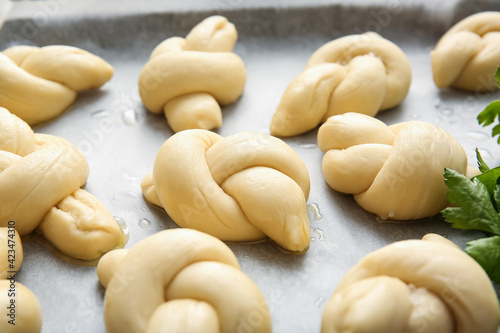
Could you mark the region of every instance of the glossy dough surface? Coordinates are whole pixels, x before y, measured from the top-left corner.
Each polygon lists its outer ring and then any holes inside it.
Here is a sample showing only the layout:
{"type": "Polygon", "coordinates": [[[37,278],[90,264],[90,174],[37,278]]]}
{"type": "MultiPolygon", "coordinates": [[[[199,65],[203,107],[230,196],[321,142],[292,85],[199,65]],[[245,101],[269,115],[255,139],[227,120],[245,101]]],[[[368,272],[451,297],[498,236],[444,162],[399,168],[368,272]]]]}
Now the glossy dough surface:
{"type": "Polygon", "coordinates": [[[445,88],[449,86],[463,90],[476,92],[483,91],[492,91],[498,89],[493,76],[500,64],[500,12],[482,12],[470,16],[459,22],[443,35],[431,53],[433,76],[436,87],[445,88]]]}
{"type": "Polygon", "coordinates": [[[310,240],[310,230],[306,207],[310,186],[309,175],[305,165],[296,153],[281,140],[268,135],[248,132],[232,135],[225,138],[205,130],[188,130],[176,134],[167,140],[160,149],[155,161],[153,172],[145,177],[142,183],[142,189],[147,201],[163,207],[173,220],[181,227],[192,228],[205,232],[225,241],[255,241],[269,237],[285,249],[292,251],[303,251],[308,248],[310,240]]]}
{"type": "Polygon", "coordinates": [[[352,35],[339,38],[322,46],[311,56],[305,70],[294,79],[287,88],[273,117],[270,128],[272,135],[281,136],[293,136],[309,131],[325,121],[331,116],[351,112],[355,112],[374,116],[381,110],[389,109],[401,103],[408,93],[411,81],[411,68],[407,57],[399,47],[375,33],[370,32],[360,35],[352,35]]]}
{"type": "Polygon", "coordinates": [[[434,125],[425,122],[411,121],[388,126],[376,119],[362,114],[350,113],[331,117],[320,128],[318,134],[318,146],[325,153],[322,164],[323,176],[330,187],[337,191],[353,194],[356,201],[366,210],[379,215],[382,219],[403,220],[413,220],[433,216],[446,207],[447,203],[446,194],[447,190],[443,176],[444,168],[452,169],[463,174],[467,172],[467,157],[463,148],[451,135],[434,125]]]}
{"type": "Polygon", "coordinates": [[[271,319],[265,299],[258,288],[240,269],[236,258],[232,252],[224,243],[212,236],[190,229],[173,229],[159,232],[139,242],[130,250],[121,250],[116,254],[112,251],[103,256],[98,265],[98,274],[102,284],[106,285],[105,308],[105,321],[107,333],[179,332],[208,333],[237,332],[247,332],[264,333],[271,332],[271,319]]]}
{"type": "Polygon", "coordinates": [[[397,333],[401,332],[416,333],[467,333],[478,332],[491,333],[496,332],[500,321],[500,311],[496,294],[488,277],[482,268],[470,257],[451,242],[438,235],[428,234],[421,240],[407,240],[394,243],[368,254],[346,274],[337,287],[323,314],[321,333],[379,333],[397,333]]]}
{"type": "Polygon", "coordinates": [[[174,37],[167,39],[156,47],[152,53],[149,61],[142,69],[139,78],[139,92],[144,105],[153,113],[164,113],[170,126],[175,133],[187,129],[213,129],[222,125],[222,116],[220,106],[232,103],[242,94],[246,81],[246,71],[243,61],[232,50],[237,39],[237,30],[224,16],[212,16],[205,19],[192,29],[186,38],[174,37]]]}

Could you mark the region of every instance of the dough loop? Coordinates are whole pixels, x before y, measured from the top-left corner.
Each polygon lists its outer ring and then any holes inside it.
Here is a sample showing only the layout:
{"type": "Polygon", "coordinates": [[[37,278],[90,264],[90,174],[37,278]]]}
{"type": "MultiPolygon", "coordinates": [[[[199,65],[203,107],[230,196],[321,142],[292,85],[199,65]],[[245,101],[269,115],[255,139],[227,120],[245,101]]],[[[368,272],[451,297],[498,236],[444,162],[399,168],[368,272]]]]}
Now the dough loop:
{"type": "Polygon", "coordinates": [[[457,23],[440,39],[431,55],[433,78],[437,87],[444,88],[450,86],[458,89],[476,92],[485,91],[492,91],[498,89],[496,81],[493,76],[500,65],[500,12],[482,12],[470,16],[457,23]]]}
{"type": "Polygon", "coordinates": [[[100,259],[97,272],[100,280],[106,289],[104,318],[108,333],[129,333],[180,332],[201,333],[244,332],[264,333],[271,332],[271,319],[265,299],[258,288],[240,269],[236,258],[230,249],[218,239],[195,230],[185,229],[173,229],[159,232],[139,242],[129,250],[117,250],[109,252],[100,259]]]}
{"type": "Polygon", "coordinates": [[[407,57],[399,47],[375,33],[370,32],[360,35],[352,35],[343,37],[330,42],[321,47],[311,56],[305,70],[295,78],[287,88],[273,117],[270,128],[272,135],[281,136],[292,136],[307,132],[334,115],[355,112],[375,116],[379,111],[389,109],[401,103],[408,93],[411,81],[411,68],[407,57]]]}
{"type": "Polygon", "coordinates": [[[386,246],[367,255],[346,274],[337,287],[323,314],[321,333],[379,333],[466,333],[479,332],[490,333],[497,332],[500,320],[500,310],[496,294],[486,273],[475,261],[447,239],[435,234],[428,234],[421,240],[409,240],[397,242],[386,246]]]}
{"type": "Polygon", "coordinates": [[[463,174],[467,172],[467,156],[461,145],[448,133],[432,124],[416,121],[404,122],[389,126],[374,118],[356,113],[332,116],[318,130],[318,147],[325,152],[322,164],[323,175],[328,185],[336,191],[353,194],[355,199],[365,210],[376,214],[384,219],[401,220],[414,220],[432,216],[438,213],[448,205],[446,194],[447,190],[443,176],[444,168],[452,169],[463,174]]]}
{"type": "Polygon", "coordinates": [[[170,126],[175,133],[187,129],[213,129],[222,125],[222,117],[220,105],[226,105],[234,102],[243,92],[246,81],[246,71],[243,61],[235,54],[231,52],[237,39],[237,32],[233,24],[224,17],[220,16],[212,16],[204,20],[192,29],[186,38],[174,37],[167,39],[156,47],[152,53],[149,61],[143,68],[139,77],[139,92],[144,105],[153,113],[164,113],[170,126]]]}
{"type": "Polygon", "coordinates": [[[14,221],[16,229],[22,237],[29,234],[36,229],[59,250],[69,256],[86,260],[94,259],[115,247],[122,236],[121,229],[107,208],[96,198],[88,192],[80,188],[85,184],[89,173],[88,165],[84,157],[75,146],[62,138],[45,134],[34,134],[29,125],[5,109],[0,107],[0,227],[7,227],[10,220],[14,221]]]}
{"type": "Polygon", "coordinates": [[[29,124],[33,125],[56,117],[69,107],[74,102],[78,91],[98,88],[111,79],[114,71],[113,67],[101,58],[79,48],[67,46],[54,45],[40,48],[28,46],[14,46],[0,53],[0,107],[5,107],[29,124]]]}
{"type": "Polygon", "coordinates": [[[281,140],[268,135],[250,132],[232,135],[225,138],[207,130],[188,130],[176,134],[167,140],[160,149],[156,158],[153,171],[145,177],[141,185],[145,197],[150,202],[164,208],[171,218],[181,227],[196,229],[205,232],[225,241],[255,241],[269,237],[286,250],[299,252],[307,250],[310,240],[310,230],[306,207],[310,186],[309,175],[305,165],[293,149],[281,140]]]}

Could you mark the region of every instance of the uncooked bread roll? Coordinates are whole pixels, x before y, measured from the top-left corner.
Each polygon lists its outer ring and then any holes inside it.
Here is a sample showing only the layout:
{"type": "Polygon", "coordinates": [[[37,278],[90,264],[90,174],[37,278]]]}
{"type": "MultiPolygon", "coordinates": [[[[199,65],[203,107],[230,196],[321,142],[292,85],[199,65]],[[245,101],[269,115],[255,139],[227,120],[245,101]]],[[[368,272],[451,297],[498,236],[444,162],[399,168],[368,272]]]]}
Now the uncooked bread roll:
{"type": "Polygon", "coordinates": [[[405,122],[389,126],[374,118],[355,112],[331,117],[320,128],[318,134],[318,146],[325,153],[322,164],[323,175],[327,183],[336,191],[353,194],[356,201],[366,210],[379,215],[382,219],[405,220],[419,219],[435,215],[447,206],[446,194],[447,190],[443,176],[444,168],[452,169],[463,174],[467,171],[467,157],[463,148],[451,135],[432,124],[416,121],[405,122]]]}
{"type": "Polygon", "coordinates": [[[0,108],[0,227],[7,227],[10,220],[14,221],[16,229],[22,237],[37,229],[60,251],[70,256],[87,260],[94,259],[114,248],[122,237],[121,229],[105,206],[96,198],[85,190],[80,189],[86,182],[89,171],[87,162],[77,148],[64,139],[44,134],[34,134],[29,125],[5,109],[0,108]]]}
{"type": "Polygon", "coordinates": [[[409,240],[393,243],[367,255],[347,273],[337,287],[323,314],[321,333],[401,333],[469,333],[476,332],[489,333],[497,332],[500,322],[500,310],[496,294],[486,273],[476,262],[451,242],[441,236],[429,234],[421,240],[409,240]]]}
{"type": "Polygon", "coordinates": [[[436,86],[440,88],[452,87],[470,91],[491,91],[497,89],[497,85],[493,76],[500,65],[500,12],[482,12],[470,16],[457,23],[440,39],[435,48],[431,53],[433,76],[436,86]]]}
{"type": "Polygon", "coordinates": [[[212,16],[204,20],[192,29],[185,39],[178,37],[169,38],[157,46],[152,53],[149,61],[142,70],[139,77],[139,90],[142,101],[149,110],[154,113],[164,113],[170,126],[175,133],[187,129],[213,129],[222,125],[222,116],[220,106],[232,103],[242,94],[246,81],[246,71],[243,61],[235,54],[231,52],[237,39],[237,32],[233,24],[224,17],[220,16],[212,16]]]}
{"type": "Polygon", "coordinates": [[[377,112],[391,108],[401,103],[408,93],[411,81],[411,68],[407,57],[399,47],[375,33],[371,32],[360,35],[352,35],[340,38],[323,45],[311,56],[305,70],[295,78],[287,88],[273,117],[270,128],[272,135],[281,136],[291,136],[300,134],[311,130],[331,116],[351,112],[355,112],[375,116],[377,112]]]}
{"type": "Polygon", "coordinates": [[[21,239],[18,232],[13,228],[0,227],[0,280],[5,279],[18,271],[21,266],[23,259],[23,251],[21,239]]]}
{"type": "Polygon", "coordinates": [[[37,298],[28,288],[13,279],[0,280],[0,305],[2,316],[0,323],[0,332],[5,333],[37,333],[41,332],[42,325],[41,308],[37,298]]]}
{"type": "Polygon", "coordinates": [[[206,130],[188,130],[176,134],[167,140],[160,149],[156,158],[153,171],[144,178],[141,186],[146,199],[150,202],[162,207],[179,226],[196,229],[205,232],[225,241],[255,241],[269,237],[285,249],[292,251],[303,251],[308,248],[310,240],[310,230],[306,207],[310,185],[309,176],[305,165],[296,153],[281,140],[268,135],[248,132],[229,136],[225,138],[206,130]]]}
{"type": "Polygon", "coordinates": [[[174,229],[160,232],[137,243],[130,251],[122,250],[116,255],[112,251],[103,256],[98,265],[98,275],[101,282],[106,288],[104,317],[108,333],[198,332],[209,333],[236,332],[271,332],[271,323],[269,311],[265,299],[256,285],[244,274],[240,271],[236,257],[226,245],[212,236],[191,229],[174,229]]]}
{"type": "Polygon", "coordinates": [[[113,67],[99,57],[81,49],[75,47],[55,45],[40,48],[28,46],[14,46],[0,53],[0,106],[8,109],[31,125],[45,121],[58,116],[72,104],[76,97],[78,91],[98,88],[111,79],[113,72],[113,67]]]}

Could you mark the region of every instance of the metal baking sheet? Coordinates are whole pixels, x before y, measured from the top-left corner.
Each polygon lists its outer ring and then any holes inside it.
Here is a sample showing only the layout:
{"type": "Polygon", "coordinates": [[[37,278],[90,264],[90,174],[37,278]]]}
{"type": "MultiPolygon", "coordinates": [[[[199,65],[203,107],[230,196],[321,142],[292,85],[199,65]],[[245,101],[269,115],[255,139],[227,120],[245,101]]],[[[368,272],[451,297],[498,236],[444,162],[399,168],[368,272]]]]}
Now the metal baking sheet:
{"type": "MultiPolygon", "coordinates": [[[[251,3],[239,0],[163,2],[159,1],[85,1],[53,0],[36,2],[15,2],[0,33],[0,49],[17,44],[43,45],[64,44],[77,46],[100,55],[115,67],[114,78],[100,90],[81,93],[75,104],[53,121],[34,127],[36,132],[62,136],[77,145],[87,157],[91,172],[86,188],[103,201],[113,214],[125,221],[130,232],[129,248],[142,239],[161,230],[177,227],[165,213],[147,204],[141,194],[140,181],[151,170],[157,151],[165,140],[173,134],[162,115],[154,115],[143,108],[137,89],[137,78],[152,49],[165,38],[185,35],[197,23],[209,15],[223,14],[235,24],[240,34],[234,51],[242,57],[247,67],[248,79],[244,94],[236,103],[223,108],[223,126],[215,132],[225,136],[244,131],[268,132],[271,117],[287,85],[304,67],[310,55],[322,44],[340,36],[372,30],[397,43],[408,56],[414,72],[410,93],[400,106],[379,114],[377,118],[389,124],[410,120],[420,120],[433,123],[452,133],[465,148],[474,166],[474,150],[477,146],[491,165],[500,165],[497,142],[490,136],[491,128],[481,128],[474,118],[491,100],[500,98],[500,93],[478,94],[438,89],[433,85],[429,53],[441,35],[455,22],[475,12],[486,10],[500,10],[498,1],[440,1],[439,5],[423,1],[360,1],[355,4],[338,1],[256,1],[251,3]]],[[[311,178],[312,189],[308,203],[312,239],[309,251],[303,256],[286,255],[270,243],[229,245],[236,254],[243,270],[261,289],[271,310],[274,332],[319,332],[322,311],[339,281],[350,268],[367,253],[395,241],[421,237],[430,231],[441,234],[463,247],[466,241],[481,237],[479,232],[454,230],[438,217],[408,224],[381,223],[371,214],[362,210],[350,196],[334,192],[326,184],[321,173],[322,152],[316,147],[316,131],[284,140],[294,148],[307,165],[311,178]]],[[[25,260],[17,278],[36,294],[42,306],[43,332],[105,332],[103,317],[103,290],[99,285],[94,266],[75,265],[60,259],[39,242],[28,239],[24,240],[25,260]]]]}

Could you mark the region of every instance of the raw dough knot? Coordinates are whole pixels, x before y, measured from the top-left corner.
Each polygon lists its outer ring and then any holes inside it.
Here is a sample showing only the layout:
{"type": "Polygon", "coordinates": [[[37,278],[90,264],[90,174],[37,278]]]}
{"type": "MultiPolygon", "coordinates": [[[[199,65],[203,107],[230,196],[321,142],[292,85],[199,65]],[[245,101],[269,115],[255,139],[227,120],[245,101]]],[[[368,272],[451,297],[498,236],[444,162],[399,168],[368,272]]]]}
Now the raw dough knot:
{"type": "Polygon", "coordinates": [[[294,79],[287,88],[272,119],[271,126],[271,134],[279,136],[291,136],[300,134],[311,130],[331,116],[351,112],[355,112],[375,116],[378,111],[389,109],[401,103],[408,93],[411,81],[411,68],[407,57],[399,47],[375,33],[370,32],[360,35],[352,35],[343,37],[330,42],[321,47],[311,56],[305,70],[294,79]]]}
{"type": "Polygon", "coordinates": [[[212,236],[191,229],[173,229],[157,233],[141,241],[128,250],[115,250],[104,255],[99,262],[97,270],[100,281],[106,288],[104,317],[107,333],[158,332],[187,332],[198,333],[247,332],[264,333],[271,332],[271,319],[265,299],[259,289],[240,269],[236,258],[232,252],[224,243],[212,236]]]}
{"type": "Polygon", "coordinates": [[[404,332],[413,333],[422,332],[457,333],[480,332],[490,333],[497,332],[500,311],[496,294],[488,277],[482,268],[471,258],[450,241],[436,234],[428,234],[421,240],[409,240],[397,242],[386,246],[367,255],[346,274],[337,287],[323,314],[321,333],[339,333],[346,332],[355,333],[374,332],[395,333],[404,332]]]}
{"type": "Polygon", "coordinates": [[[35,134],[27,124],[4,108],[0,108],[0,226],[7,228],[9,221],[14,221],[16,229],[22,237],[29,234],[37,228],[54,246],[67,255],[86,260],[94,259],[115,247],[122,235],[121,229],[105,206],[96,198],[88,192],[80,188],[85,184],[89,173],[88,165],[84,157],[74,145],[64,139],[55,136],[43,134],[35,134]]]}
{"type": "Polygon", "coordinates": [[[356,201],[366,210],[376,214],[384,219],[403,220],[419,219],[435,215],[447,206],[446,194],[447,190],[443,176],[444,168],[449,168],[464,174],[467,170],[467,156],[461,145],[448,133],[432,124],[416,121],[405,122],[389,126],[374,118],[354,112],[331,117],[318,130],[318,146],[325,153],[322,164],[323,175],[327,183],[336,191],[353,194],[356,201]]]}
{"type": "Polygon", "coordinates": [[[0,54],[0,106],[5,107],[31,125],[45,121],[58,116],[73,103],[79,91],[98,88],[111,79],[114,70],[112,66],[99,57],[75,47],[55,45],[40,48],[28,46],[14,46],[0,54]]]}
{"type": "Polygon", "coordinates": [[[500,12],[483,12],[469,16],[456,24],[442,36],[435,48],[431,53],[433,76],[436,86],[440,88],[452,87],[470,91],[492,91],[498,88],[493,76],[500,64],[500,12]]]}
{"type": "Polygon", "coordinates": [[[307,249],[310,241],[310,230],[306,207],[310,185],[309,176],[305,165],[293,149],[279,139],[263,134],[248,132],[229,136],[225,138],[206,130],[188,130],[176,134],[167,140],[160,149],[155,161],[153,172],[146,176],[142,183],[143,193],[148,201],[162,207],[179,226],[196,229],[205,232],[225,241],[255,241],[269,237],[285,249],[292,251],[303,251],[307,249]]]}
{"type": "Polygon", "coordinates": [[[186,38],[174,37],[167,39],[156,47],[152,53],[149,61],[143,68],[139,77],[139,90],[142,101],[149,110],[154,113],[164,113],[170,126],[175,133],[187,129],[213,129],[222,125],[222,116],[220,106],[232,103],[242,94],[246,81],[246,70],[243,62],[239,56],[231,52],[237,39],[237,32],[233,24],[224,17],[220,16],[212,16],[204,20],[192,29],[186,38]]]}

